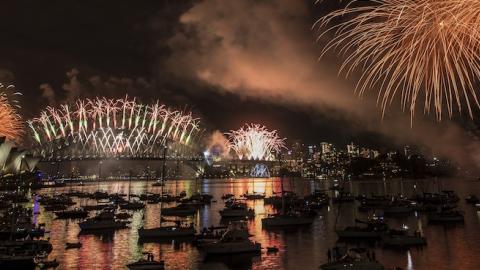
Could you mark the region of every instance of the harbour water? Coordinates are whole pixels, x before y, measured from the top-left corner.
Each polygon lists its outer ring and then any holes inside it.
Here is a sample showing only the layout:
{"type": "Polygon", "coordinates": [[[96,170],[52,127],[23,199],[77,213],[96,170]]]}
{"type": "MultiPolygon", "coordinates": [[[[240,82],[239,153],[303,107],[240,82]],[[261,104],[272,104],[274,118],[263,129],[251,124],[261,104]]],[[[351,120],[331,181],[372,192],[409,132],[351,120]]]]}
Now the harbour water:
{"type": "MultiPolygon", "coordinates": [[[[282,230],[267,230],[262,227],[261,218],[275,211],[269,206],[265,206],[263,200],[247,201],[247,205],[255,209],[256,217],[247,223],[253,240],[261,243],[262,247],[273,246],[279,247],[280,251],[276,253],[263,252],[259,255],[250,255],[228,256],[224,258],[205,259],[203,253],[189,242],[139,243],[137,229],[142,226],[149,228],[158,226],[160,221],[160,204],[147,204],[145,210],[135,211],[129,228],[117,231],[108,235],[79,235],[78,221],[55,219],[53,212],[44,211],[43,207],[34,201],[36,196],[32,195],[32,205],[35,211],[34,222],[46,224],[53,250],[49,257],[60,262],[58,269],[126,269],[126,265],[141,258],[143,252],[152,252],[156,259],[165,260],[167,269],[319,269],[320,265],[327,262],[327,250],[337,243],[338,238],[335,232],[335,227],[340,228],[354,224],[355,219],[366,219],[367,215],[357,210],[358,203],[343,203],[339,206],[331,204],[321,209],[312,226],[282,230]],[[84,245],[79,249],[65,249],[65,243],[79,241],[84,245]]],[[[448,226],[427,224],[426,218],[423,214],[415,213],[409,216],[386,219],[391,227],[396,228],[406,225],[412,230],[419,230],[427,239],[428,246],[419,249],[415,248],[408,250],[384,250],[379,243],[369,243],[369,248],[374,249],[377,258],[388,270],[398,266],[408,270],[453,269],[478,269],[480,249],[480,214],[475,207],[465,203],[464,198],[470,194],[480,195],[480,182],[466,179],[388,179],[346,182],[345,189],[355,194],[403,194],[408,196],[425,192],[434,192],[442,190],[454,190],[460,196],[459,208],[465,212],[465,221],[463,225],[448,226]]],[[[218,212],[225,206],[220,196],[227,193],[231,193],[238,197],[247,192],[265,192],[268,197],[281,190],[280,178],[267,179],[233,179],[187,180],[168,181],[163,191],[175,194],[186,191],[188,196],[198,191],[211,194],[214,198],[211,204],[201,208],[191,220],[199,231],[203,227],[217,226],[223,222],[218,212]]],[[[140,194],[148,192],[159,193],[161,188],[152,186],[152,182],[144,181],[133,181],[129,187],[129,181],[111,181],[106,182],[56,188],[41,189],[38,193],[52,195],[75,190],[90,192],[101,190],[111,193],[140,194]]],[[[329,190],[334,181],[329,180],[315,181],[295,178],[297,179],[284,179],[284,189],[296,192],[300,196],[310,194],[312,190],[318,189],[329,190]]],[[[93,204],[93,200],[74,198],[78,206],[93,204]]]]}

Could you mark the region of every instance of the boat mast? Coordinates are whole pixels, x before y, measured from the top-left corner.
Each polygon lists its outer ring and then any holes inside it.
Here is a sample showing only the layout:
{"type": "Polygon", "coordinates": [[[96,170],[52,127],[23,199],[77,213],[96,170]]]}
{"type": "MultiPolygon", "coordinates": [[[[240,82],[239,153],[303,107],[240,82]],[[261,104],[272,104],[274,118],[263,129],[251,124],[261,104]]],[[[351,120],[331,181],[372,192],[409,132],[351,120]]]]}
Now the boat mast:
{"type": "Polygon", "coordinates": [[[165,180],[166,168],[166,156],[168,147],[166,143],[164,146],[163,156],[162,171],[161,181],[162,183],[160,190],[161,194],[160,192],[160,227],[162,227],[162,218],[163,200],[164,200],[163,195],[164,184],[165,180]]]}
{"type": "Polygon", "coordinates": [[[132,177],[132,170],[129,170],[129,177],[128,192],[128,202],[130,202],[131,185],[132,177]]]}
{"type": "Polygon", "coordinates": [[[280,177],[281,187],[281,197],[282,207],[281,214],[284,215],[285,213],[285,202],[284,193],[283,178],[284,178],[283,173],[280,177]]]}
{"type": "Polygon", "coordinates": [[[166,143],[164,146],[163,157],[162,170],[161,181],[163,182],[165,181],[166,165],[166,156],[168,147],[166,143]]]}

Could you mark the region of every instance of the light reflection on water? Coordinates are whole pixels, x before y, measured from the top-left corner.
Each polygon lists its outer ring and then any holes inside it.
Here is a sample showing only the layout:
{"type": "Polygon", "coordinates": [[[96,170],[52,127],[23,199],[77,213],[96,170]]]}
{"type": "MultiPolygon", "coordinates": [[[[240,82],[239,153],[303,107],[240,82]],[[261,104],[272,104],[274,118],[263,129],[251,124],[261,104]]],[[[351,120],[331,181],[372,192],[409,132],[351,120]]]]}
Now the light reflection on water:
{"type": "MultiPolygon", "coordinates": [[[[335,221],[338,215],[338,227],[353,225],[355,218],[366,219],[365,214],[359,212],[350,204],[343,204],[339,214],[336,206],[329,206],[319,211],[319,215],[312,226],[295,229],[267,231],[262,229],[261,218],[274,211],[270,206],[264,206],[263,200],[248,201],[249,206],[255,208],[256,218],[247,222],[253,240],[262,243],[262,247],[277,246],[281,251],[273,255],[264,252],[259,256],[243,255],[205,261],[201,252],[187,242],[139,243],[137,229],[142,226],[147,228],[159,226],[160,204],[147,204],[145,211],[135,211],[129,228],[107,235],[78,235],[80,231],[76,222],[71,220],[57,220],[52,212],[45,212],[40,206],[40,214],[33,219],[40,223],[46,223],[54,249],[49,258],[56,258],[61,264],[58,269],[125,269],[125,265],[142,257],[142,252],[152,252],[156,259],[161,258],[166,261],[167,269],[298,269],[317,269],[319,265],[326,262],[327,249],[335,245],[337,237],[334,231],[335,221]],[[65,250],[65,242],[82,242],[83,248],[65,250]]],[[[374,246],[377,259],[389,269],[397,266],[407,269],[477,269],[480,250],[480,218],[473,207],[466,205],[463,200],[470,193],[480,194],[480,183],[471,181],[455,179],[439,180],[406,180],[368,181],[347,183],[346,187],[354,194],[364,193],[369,194],[402,193],[409,195],[419,192],[447,189],[454,189],[461,198],[460,206],[465,212],[465,224],[453,227],[427,225],[424,215],[388,219],[391,227],[400,227],[404,224],[413,230],[420,229],[427,238],[428,246],[422,249],[412,249],[408,252],[400,251],[382,250],[380,246],[374,246]]],[[[184,190],[190,195],[198,191],[212,194],[217,201],[201,209],[192,220],[198,229],[221,224],[219,212],[224,205],[220,197],[226,193],[232,193],[237,197],[248,192],[263,192],[270,196],[275,192],[280,192],[281,186],[278,178],[264,179],[204,180],[182,180],[168,182],[163,191],[177,194],[184,190]]],[[[284,190],[293,190],[300,195],[307,195],[314,189],[327,189],[332,183],[327,181],[318,182],[298,179],[284,180],[284,190]]],[[[128,182],[100,182],[100,190],[116,193],[129,193],[128,182]]],[[[152,187],[150,182],[132,182],[130,189],[132,194],[151,192],[160,193],[160,187],[152,187]]],[[[41,190],[40,193],[52,194],[69,191],[73,189],[92,192],[97,191],[97,183],[83,186],[41,190]]],[[[80,198],[77,205],[84,205],[93,201],[80,198]]]]}

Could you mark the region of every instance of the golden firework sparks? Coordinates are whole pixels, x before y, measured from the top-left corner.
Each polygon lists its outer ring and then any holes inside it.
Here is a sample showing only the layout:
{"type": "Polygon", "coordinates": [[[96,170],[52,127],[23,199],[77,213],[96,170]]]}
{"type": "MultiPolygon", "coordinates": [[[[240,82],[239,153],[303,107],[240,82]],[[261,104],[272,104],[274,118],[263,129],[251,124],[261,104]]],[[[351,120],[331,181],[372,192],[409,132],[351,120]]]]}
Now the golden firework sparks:
{"type": "Polygon", "coordinates": [[[374,0],[369,3],[355,0],[349,2],[344,9],[333,11],[315,22],[314,29],[320,29],[318,39],[331,32],[335,35],[323,48],[322,55],[328,51],[335,50],[345,56],[340,69],[347,77],[355,70],[362,70],[355,92],[361,95],[368,89],[379,88],[377,103],[381,104],[382,115],[396,96],[400,95],[402,109],[409,109],[413,118],[417,102],[424,102],[424,112],[428,113],[433,105],[438,120],[442,119],[442,108],[446,107],[451,118],[455,105],[460,113],[465,105],[473,118],[472,106],[480,107],[475,89],[480,73],[480,0],[374,0]],[[333,20],[341,19],[340,23],[334,24],[333,20]]]}
{"type": "MultiPolygon", "coordinates": [[[[19,108],[17,100],[9,100],[8,96],[6,92],[14,88],[12,85],[6,86],[0,83],[0,137],[6,137],[7,140],[15,141],[19,141],[23,133],[23,124],[22,119],[18,113],[16,108],[19,108]]],[[[15,93],[11,95],[13,96],[20,95],[20,93],[15,93]]]]}

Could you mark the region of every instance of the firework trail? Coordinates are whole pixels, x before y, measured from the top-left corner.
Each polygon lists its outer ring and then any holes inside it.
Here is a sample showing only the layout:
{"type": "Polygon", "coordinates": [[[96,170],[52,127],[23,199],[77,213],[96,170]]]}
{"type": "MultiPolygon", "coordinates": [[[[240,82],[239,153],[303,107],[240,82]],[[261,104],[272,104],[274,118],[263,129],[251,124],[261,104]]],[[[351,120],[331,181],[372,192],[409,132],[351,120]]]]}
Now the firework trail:
{"type": "Polygon", "coordinates": [[[100,155],[113,157],[123,155],[134,156],[151,153],[160,146],[166,145],[168,141],[186,145],[191,143],[192,138],[199,129],[199,123],[198,119],[193,118],[191,113],[186,113],[170,110],[158,102],[152,105],[148,105],[137,102],[135,98],[131,99],[126,97],[122,99],[113,99],[101,98],[77,100],[74,106],[63,105],[58,108],[47,107],[38,117],[28,122],[34,140],[40,145],[56,141],[63,141],[67,144],[79,142],[92,153],[100,155]]]}
{"type": "Polygon", "coordinates": [[[424,113],[428,113],[433,105],[438,120],[442,119],[442,108],[446,107],[451,118],[456,105],[458,112],[462,112],[462,104],[466,104],[467,110],[472,118],[472,106],[480,107],[475,89],[480,73],[480,0],[373,0],[368,3],[355,0],[349,2],[344,9],[333,11],[317,21],[313,27],[319,30],[318,40],[328,33],[334,33],[334,38],[325,45],[321,55],[333,49],[346,56],[339,72],[344,72],[347,76],[357,69],[363,70],[355,91],[361,96],[367,89],[380,88],[377,101],[381,106],[383,115],[396,96],[400,94],[402,110],[409,109],[413,118],[417,103],[423,103],[424,113]]]}
{"type": "Polygon", "coordinates": [[[285,148],[285,139],[282,139],[278,136],[277,131],[270,131],[264,126],[256,124],[248,124],[238,130],[227,133],[232,147],[239,159],[256,160],[274,160],[274,154],[280,152],[281,148],[285,148]]]}
{"type": "Polygon", "coordinates": [[[23,133],[23,124],[22,119],[18,113],[17,114],[17,109],[20,108],[17,101],[14,97],[21,94],[17,92],[11,95],[7,95],[7,92],[10,92],[15,87],[12,85],[6,86],[0,83],[0,137],[4,137],[8,140],[15,141],[19,141],[23,133]],[[13,97],[13,99],[9,99],[9,97],[13,97]]]}

